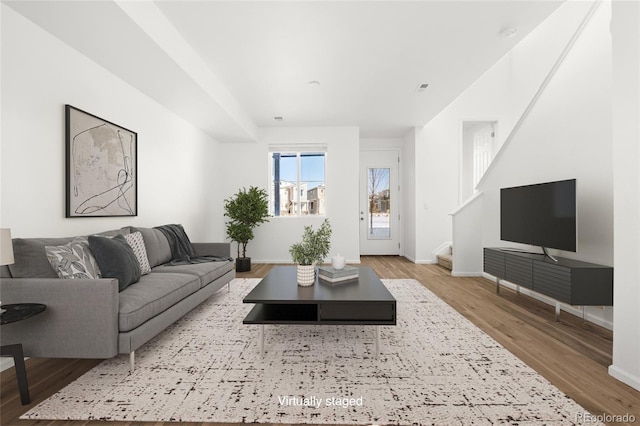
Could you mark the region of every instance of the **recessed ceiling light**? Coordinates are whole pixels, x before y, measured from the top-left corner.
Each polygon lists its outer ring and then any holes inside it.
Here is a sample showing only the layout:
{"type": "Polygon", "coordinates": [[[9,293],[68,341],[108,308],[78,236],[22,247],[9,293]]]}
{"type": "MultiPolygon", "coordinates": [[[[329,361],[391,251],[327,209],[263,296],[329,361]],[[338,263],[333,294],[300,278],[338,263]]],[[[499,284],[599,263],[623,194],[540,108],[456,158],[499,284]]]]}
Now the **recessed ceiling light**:
{"type": "Polygon", "coordinates": [[[503,29],[499,32],[499,36],[503,37],[504,38],[508,38],[512,37],[517,33],[517,29],[513,27],[508,27],[503,29]]]}
{"type": "Polygon", "coordinates": [[[274,120],[277,121],[283,121],[283,117],[281,116],[274,116],[274,120]]]}
{"type": "Polygon", "coordinates": [[[312,80],[311,82],[310,80],[308,84],[313,87],[317,87],[320,86],[320,82],[316,80],[312,80]]]}
{"type": "Polygon", "coordinates": [[[424,92],[429,85],[428,83],[421,83],[416,89],[417,92],[424,92]]]}

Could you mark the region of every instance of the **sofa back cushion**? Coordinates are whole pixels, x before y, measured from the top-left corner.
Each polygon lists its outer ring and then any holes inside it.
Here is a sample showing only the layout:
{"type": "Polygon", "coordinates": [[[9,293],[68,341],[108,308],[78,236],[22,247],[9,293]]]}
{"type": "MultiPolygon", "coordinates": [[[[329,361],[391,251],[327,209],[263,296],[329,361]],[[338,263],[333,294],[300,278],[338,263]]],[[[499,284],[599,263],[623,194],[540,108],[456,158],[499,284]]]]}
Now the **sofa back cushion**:
{"type": "Polygon", "coordinates": [[[8,265],[0,265],[0,278],[12,278],[8,265]]]}
{"type": "MultiPolygon", "coordinates": [[[[58,278],[58,275],[51,265],[46,255],[45,246],[59,246],[64,245],[72,241],[76,237],[68,237],[64,238],[13,238],[14,264],[8,265],[12,278],[58,278]]],[[[121,229],[103,232],[98,235],[113,236],[129,232],[129,227],[121,229]]]]}
{"type": "Polygon", "coordinates": [[[72,237],[68,238],[13,238],[14,263],[9,266],[12,277],[17,278],[58,278],[58,275],[51,265],[46,255],[45,246],[62,246],[72,241],[72,237]]]}
{"type": "Polygon", "coordinates": [[[140,232],[143,237],[149,262],[151,268],[168,262],[172,259],[170,246],[168,241],[164,234],[160,230],[153,228],[143,228],[131,227],[131,232],[140,232]]]}

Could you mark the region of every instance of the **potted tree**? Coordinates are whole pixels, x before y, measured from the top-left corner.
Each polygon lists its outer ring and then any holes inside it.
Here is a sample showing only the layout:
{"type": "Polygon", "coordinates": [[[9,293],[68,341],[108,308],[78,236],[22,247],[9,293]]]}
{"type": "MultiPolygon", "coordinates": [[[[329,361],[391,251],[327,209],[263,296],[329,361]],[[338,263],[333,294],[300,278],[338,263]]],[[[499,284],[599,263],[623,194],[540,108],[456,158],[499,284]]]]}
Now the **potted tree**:
{"type": "Polygon", "coordinates": [[[313,231],[312,226],[305,226],[301,242],[293,244],[290,248],[290,252],[292,259],[297,265],[297,280],[299,285],[304,286],[311,286],[315,281],[315,266],[321,263],[328,254],[330,247],[330,239],[332,231],[328,219],[325,219],[317,231],[313,231]]]}
{"type": "Polygon", "coordinates": [[[243,272],[251,270],[251,258],[246,256],[247,243],[254,238],[254,228],[260,224],[268,221],[269,214],[268,209],[268,196],[266,190],[251,186],[247,191],[244,187],[232,197],[224,200],[224,215],[230,219],[226,224],[227,237],[233,241],[237,242],[236,272],[243,272]]]}

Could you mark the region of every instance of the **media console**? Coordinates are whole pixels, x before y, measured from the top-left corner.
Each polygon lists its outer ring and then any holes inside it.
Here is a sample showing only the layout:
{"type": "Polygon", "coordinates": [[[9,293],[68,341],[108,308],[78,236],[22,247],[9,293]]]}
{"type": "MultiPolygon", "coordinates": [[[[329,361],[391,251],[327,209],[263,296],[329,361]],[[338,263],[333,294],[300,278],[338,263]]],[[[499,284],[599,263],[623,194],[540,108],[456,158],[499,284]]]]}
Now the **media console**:
{"type": "Polygon", "coordinates": [[[556,322],[559,318],[560,310],[559,302],[582,306],[613,306],[613,267],[604,266],[565,258],[557,258],[557,263],[542,254],[527,253],[497,248],[484,248],[484,262],[483,270],[487,273],[496,277],[496,293],[500,292],[500,280],[506,280],[516,285],[550,297],[556,300],[556,322]]]}

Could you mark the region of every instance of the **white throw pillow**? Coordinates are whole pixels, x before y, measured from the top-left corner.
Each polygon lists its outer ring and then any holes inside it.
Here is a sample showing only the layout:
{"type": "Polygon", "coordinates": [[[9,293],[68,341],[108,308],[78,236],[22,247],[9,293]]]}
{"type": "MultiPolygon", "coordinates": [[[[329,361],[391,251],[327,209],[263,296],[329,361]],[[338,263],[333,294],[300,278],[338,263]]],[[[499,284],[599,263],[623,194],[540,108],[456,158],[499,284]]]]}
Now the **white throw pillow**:
{"type": "Polygon", "coordinates": [[[124,237],[127,242],[131,247],[138,261],[140,268],[141,275],[147,274],[151,272],[151,269],[148,258],[143,237],[140,231],[124,235],[124,237]]]}

